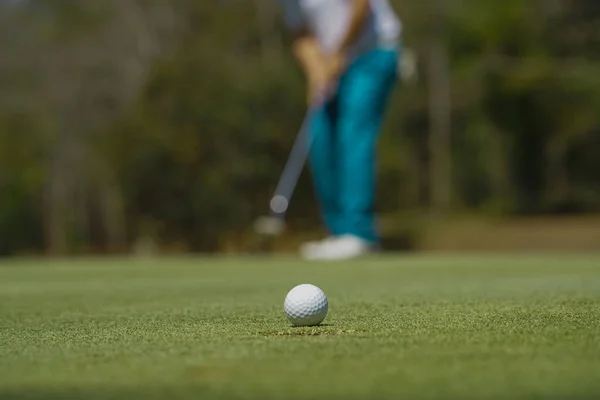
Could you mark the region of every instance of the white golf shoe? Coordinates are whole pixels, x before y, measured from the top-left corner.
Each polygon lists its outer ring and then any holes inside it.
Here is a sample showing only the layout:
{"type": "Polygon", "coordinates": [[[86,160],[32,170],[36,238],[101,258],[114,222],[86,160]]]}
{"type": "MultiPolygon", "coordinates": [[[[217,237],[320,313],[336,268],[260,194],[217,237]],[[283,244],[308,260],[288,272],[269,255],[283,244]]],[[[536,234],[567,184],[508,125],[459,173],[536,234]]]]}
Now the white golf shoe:
{"type": "Polygon", "coordinates": [[[301,248],[301,253],[302,257],[308,260],[346,260],[374,253],[380,249],[377,245],[353,235],[344,235],[336,237],[329,238],[321,242],[314,243],[310,245],[301,248]]]}
{"type": "Polygon", "coordinates": [[[313,241],[307,242],[301,245],[299,252],[302,258],[309,260],[315,259],[315,258],[319,252],[319,249],[324,245],[333,241],[338,237],[335,236],[330,236],[318,241],[313,241]]]}

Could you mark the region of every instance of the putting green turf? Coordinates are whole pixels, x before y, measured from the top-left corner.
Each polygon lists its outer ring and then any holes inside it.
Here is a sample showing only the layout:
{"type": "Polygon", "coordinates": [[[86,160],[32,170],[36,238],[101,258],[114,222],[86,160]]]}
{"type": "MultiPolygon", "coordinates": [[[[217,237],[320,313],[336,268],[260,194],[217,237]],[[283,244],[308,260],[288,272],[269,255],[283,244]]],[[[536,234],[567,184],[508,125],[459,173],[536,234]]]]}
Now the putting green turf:
{"type": "Polygon", "coordinates": [[[0,264],[0,398],[123,399],[282,399],[553,398],[600,398],[600,256],[387,256],[382,258],[330,264],[311,264],[288,258],[198,258],[154,260],[6,261],[0,264]],[[287,291],[300,282],[319,285],[329,297],[330,311],[324,326],[315,328],[290,328],[281,308],[287,291]]]}

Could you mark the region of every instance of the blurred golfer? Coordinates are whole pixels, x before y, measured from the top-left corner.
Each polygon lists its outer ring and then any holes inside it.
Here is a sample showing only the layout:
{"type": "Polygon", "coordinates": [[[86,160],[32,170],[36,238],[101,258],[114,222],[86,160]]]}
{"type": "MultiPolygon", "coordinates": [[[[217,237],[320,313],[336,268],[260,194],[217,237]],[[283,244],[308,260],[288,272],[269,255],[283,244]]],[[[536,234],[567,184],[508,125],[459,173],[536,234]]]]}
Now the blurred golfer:
{"type": "Polygon", "coordinates": [[[310,163],[315,186],[325,223],[330,233],[324,240],[305,244],[300,251],[306,259],[347,259],[373,252],[379,248],[379,238],[373,209],[376,186],[376,154],[378,138],[389,97],[397,80],[401,23],[387,0],[280,0],[286,22],[294,37],[293,52],[306,75],[308,83],[308,102],[321,105],[311,124],[313,139],[310,156],[310,163]]]}

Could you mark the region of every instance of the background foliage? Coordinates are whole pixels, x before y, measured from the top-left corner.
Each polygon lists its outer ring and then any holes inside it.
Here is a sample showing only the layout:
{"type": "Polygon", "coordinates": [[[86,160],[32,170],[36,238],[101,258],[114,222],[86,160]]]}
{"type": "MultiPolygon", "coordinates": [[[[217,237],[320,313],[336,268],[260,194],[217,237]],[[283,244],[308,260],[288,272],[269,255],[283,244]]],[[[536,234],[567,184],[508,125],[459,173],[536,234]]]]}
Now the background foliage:
{"type": "MultiPolygon", "coordinates": [[[[110,252],[125,251],[145,237],[184,250],[218,251],[227,243],[238,243],[248,224],[265,210],[304,113],[303,77],[289,54],[288,40],[274,0],[207,1],[107,0],[101,2],[84,0],[0,1],[0,255],[31,251],[58,254],[92,251],[110,252]]],[[[530,214],[600,212],[600,9],[594,0],[507,0],[500,2],[426,0],[422,1],[392,1],[404,22],[404,44],[418,55],[418,79],[407,81],[395,94],[381,142],[379,211],[387,214],[405,211],[435,215],[468,212],[504,216],[530,214]]],[[[309,177],[304,174],[290,211],[295,232],[314,229],[319,223],[309,177]]]]}

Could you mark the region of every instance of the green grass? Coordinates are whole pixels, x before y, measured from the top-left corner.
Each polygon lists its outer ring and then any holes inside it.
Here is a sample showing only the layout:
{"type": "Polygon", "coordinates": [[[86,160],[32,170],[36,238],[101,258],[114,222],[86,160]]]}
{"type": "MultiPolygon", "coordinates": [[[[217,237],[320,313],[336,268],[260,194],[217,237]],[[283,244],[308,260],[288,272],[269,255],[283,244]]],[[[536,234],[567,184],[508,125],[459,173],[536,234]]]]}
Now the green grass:
{"type": "Polygon", "coordinates": [[[600,256],[388,256],[383,258],[331,264],[306,264],[291,258],[196,258],[146,261],[127,260],[31,261],[0,263],[0,398],[123,399],[354,399],[481,398],[584,399],[600,398],[600,256]],[[291,329],[281,309],[287,290],[300,283],[315,283],[328,294],[331,309],[323,327],[291,329]]]}

